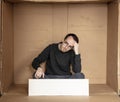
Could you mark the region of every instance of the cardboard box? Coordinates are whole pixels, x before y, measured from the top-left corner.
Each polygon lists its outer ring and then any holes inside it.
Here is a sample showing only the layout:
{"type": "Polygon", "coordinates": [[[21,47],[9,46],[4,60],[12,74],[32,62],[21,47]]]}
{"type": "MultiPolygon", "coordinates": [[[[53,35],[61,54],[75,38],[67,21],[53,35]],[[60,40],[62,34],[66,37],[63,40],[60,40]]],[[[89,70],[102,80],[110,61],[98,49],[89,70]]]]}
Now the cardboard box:
{"type": "Polygon", "coordinates": [[[33,71],[31,67],[31,63],[34,57],[38,55],[48,44],[56,42],[62,41],[65,35],[71,32],[75,33],[79,36],[80,40],[80,50],[82,61],[82,71],[90,81],[90,84],[107,84],[117,92],[120,88],[118,83],[119,81],[118,76],[119,70],[118,72],[119,66],[119,57],[120,40],[119,27],[119,2],[116,0],[85,0],[67,1],[59,0],[60,4],[54,0],[48,1],[36,0],[36,4],[31,0],[18,0],[18,3],[14,0],[8,0],[2,1],[2,5],[0,10],[2,11],[1,20],[1,52],[2,59],[1,60],[1,66],[0,70],[1,90],[6,91],[10,85],[14,84],[27,84],[29,78],[31,78],[33,71]]]}

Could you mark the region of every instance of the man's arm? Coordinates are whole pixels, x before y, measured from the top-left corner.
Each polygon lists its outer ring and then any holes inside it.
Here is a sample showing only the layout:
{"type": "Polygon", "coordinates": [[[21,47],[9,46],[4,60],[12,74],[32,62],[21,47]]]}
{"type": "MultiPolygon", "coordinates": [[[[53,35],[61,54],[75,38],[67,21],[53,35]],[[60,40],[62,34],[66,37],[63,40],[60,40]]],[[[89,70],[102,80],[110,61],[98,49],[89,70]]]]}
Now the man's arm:
{"type": "Polygon", "coordinates": [[[81,57],[79,53],[79,44],[77,43],[74,44],[74,50],[73,48],[75,55],[73,55],[72,60],[71,64],[72,62],[72,68],[73,72],[77,73],[81,72],[81,57]]]}
{"type": "Polygon", "coordinates": [[[37,70],[38,67],[40,67],[40,64],[46,61],[48,58],[50,51],[50,45],[46,48],[35,58],[34,59],[32,63],[32,67],[37,70]]]}
{"type": "Polygon", "coordinates": [[[33,60],[32,65],[33,68],[36,69],[35,78],[37,78],[37,79],[41,77],[44,78],[44,72],[40,65],[41,63],[46,61],[49,55],[50,51],[50,46],[49,46],[43,50],[42,53],[38,54],[40,55],[38,56],[33,60]]]}
{"type": "Polygon", "coordinates": [[[79,44],[77,43],[74,44],[74,49],[73,49],[75,53],[75,55],[78,55],[79,53],[79,44]]]}

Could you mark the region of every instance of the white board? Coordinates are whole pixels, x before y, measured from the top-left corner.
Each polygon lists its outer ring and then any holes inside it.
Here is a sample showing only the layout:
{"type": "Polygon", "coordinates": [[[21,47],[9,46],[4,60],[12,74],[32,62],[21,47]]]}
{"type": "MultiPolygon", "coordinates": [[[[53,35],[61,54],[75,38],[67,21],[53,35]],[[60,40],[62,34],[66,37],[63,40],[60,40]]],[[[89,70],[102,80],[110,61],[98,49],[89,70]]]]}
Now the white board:
{"type": "Polygon", "coordinates": [[[89,96],[89,80],[87,79],[29,79],[29,85],[28,89],[29,87],[28,92],[29,96],[39,96],[43,95],[41,96],[46,95],[70,95],[89,96]]]}

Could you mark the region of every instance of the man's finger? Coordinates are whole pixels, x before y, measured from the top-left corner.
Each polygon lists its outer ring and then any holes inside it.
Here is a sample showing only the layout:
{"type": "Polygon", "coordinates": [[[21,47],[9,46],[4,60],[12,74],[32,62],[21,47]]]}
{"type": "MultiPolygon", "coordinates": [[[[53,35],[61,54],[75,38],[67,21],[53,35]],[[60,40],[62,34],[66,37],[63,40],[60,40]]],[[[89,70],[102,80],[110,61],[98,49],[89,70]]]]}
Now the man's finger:
{"type": "Polygon", "coordinates": [[[44,78],[45,74],[43,72],[42,78],[44,78]]]}
{"type": "Polygon", "coordinates": [[[38,80],[41,76],[39,73],[36,73],[35,76],[38,80]]]}

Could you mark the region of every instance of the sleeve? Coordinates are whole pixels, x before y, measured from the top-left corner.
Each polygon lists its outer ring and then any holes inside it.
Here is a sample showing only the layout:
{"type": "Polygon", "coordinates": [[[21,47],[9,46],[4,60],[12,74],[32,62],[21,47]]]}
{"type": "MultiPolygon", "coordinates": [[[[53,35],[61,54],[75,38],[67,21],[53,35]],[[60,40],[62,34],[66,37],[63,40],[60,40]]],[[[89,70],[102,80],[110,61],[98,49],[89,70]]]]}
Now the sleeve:
{"type": "Polygon", "coordinates": [[[34,59],[32,63],[32,67],[37,70],[38,66],[39,68],[41,63],[46,61],[48,58],[50,53],[50,49],[51,45],[50,45],[47,47],[35,58],[34,59]]]}
{"type": "Polygon", "coordinates": [[[77,73],[81,72],[81,58],[80,54],[77,55],[73,54],[71,60],[72,68],[73,72],[77,73]]]}

